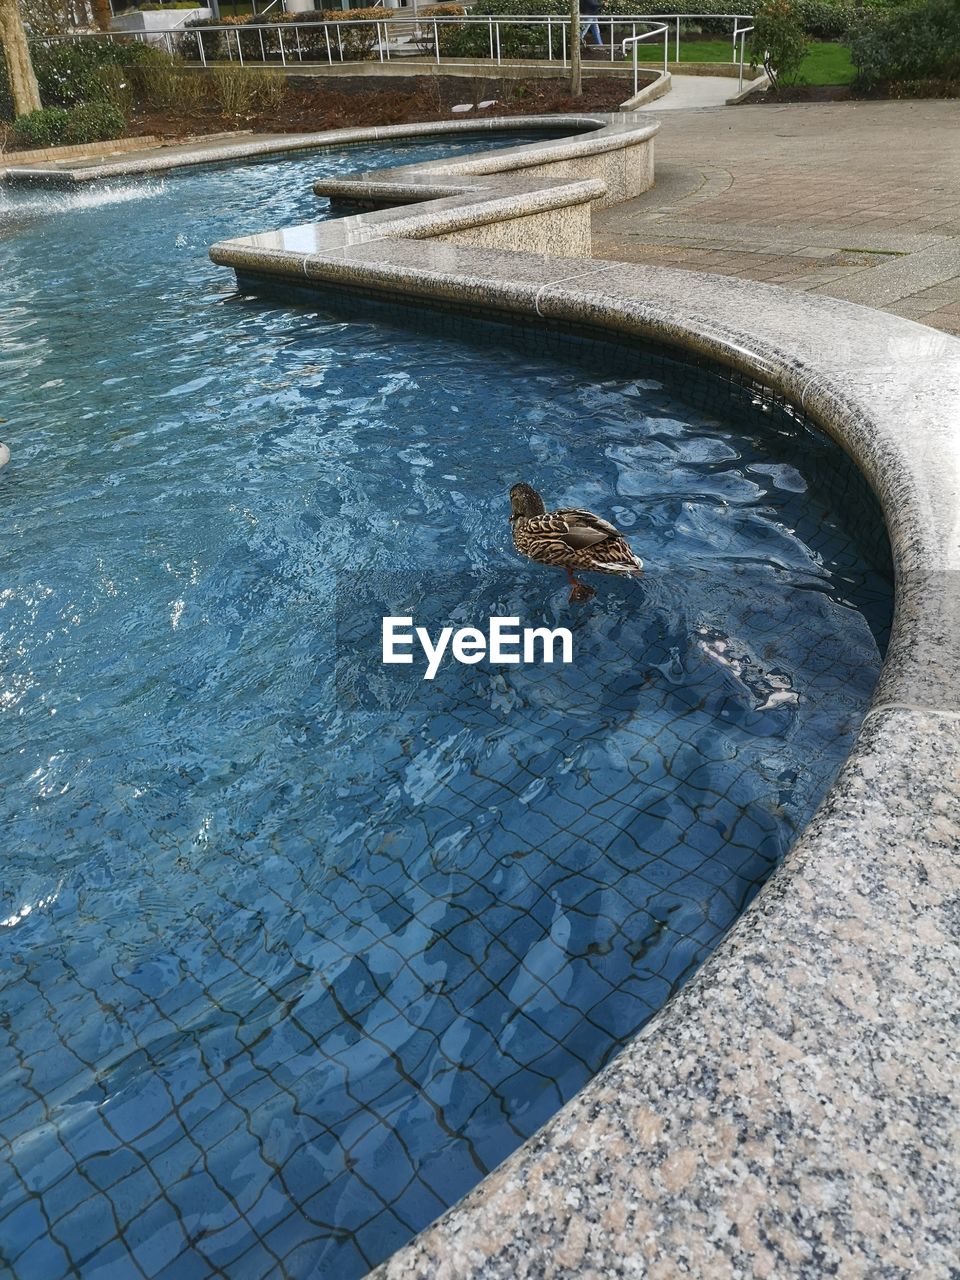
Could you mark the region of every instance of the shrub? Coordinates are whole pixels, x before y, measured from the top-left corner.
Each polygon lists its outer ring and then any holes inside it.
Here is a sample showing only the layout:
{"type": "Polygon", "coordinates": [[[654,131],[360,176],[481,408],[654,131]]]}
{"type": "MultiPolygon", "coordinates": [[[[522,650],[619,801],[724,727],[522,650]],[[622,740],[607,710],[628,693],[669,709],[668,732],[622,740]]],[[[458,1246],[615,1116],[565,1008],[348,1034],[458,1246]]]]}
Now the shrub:
{"type": "MultiPolygon", "coordinates": [[[[111,102],[126,110],[126,103],[117,101],[123,77],[117,77],[116,68],[133,69],[170,61],[169,56],[160,50],[136,41],[111,41],[95,39],[80,40],[60,40],[50,43],[31,41],[31,52],[42,102],[49,106],[72,107],[82,102],[97,101],[111,102]]],[[[0,113],[9,118],[9,112],[4,110],[6,81],[4,63],[0,58],[0,113]]],[[[137,86],[135,75],[131,86],[135,95],[137,86]]]]}
{"type": "Polygon", "coordinates": [[[110,103],[98,102],[80,105],[70,110],[58,107],[48,107],[17,117],[13,125],[13,134],[16,144],[25,148],[42,148],[62,143],[77,144],[112,139],[121,135],[127,126],[123,113],[110,103]]]}
{"type": "MultiPolygon", "coordinates": [[[[223,67],[213,70],[210,82],[215,100],[224,112],[235,115],[249,114],[256,105],[271,112],[279,110],[285,100],[289,86],[284,72],[236,65],[232,67],[223,67]]],[[[187,75],[185,79],[193,79],[202,88],[201,79],[187,75]]]]}
{"type": "Polygon", "coordinates": [[[176,65],[155,64],[138,68],[134,74],[138,100],[148,107],[162,110],[179,105],[183,98],[184,83],[187,78],[176,65]]]}
{"type": "Polygon", "coordinates": [[[931,79],[953,80],[960,78],[960,0],[925,0],[898,8],[865,10],[856,13],[850,31],[851,58],[857,70],[857,84],[868,89],[931,79]]]}
{"type": "Polygon", "coordinates": [[[31,50],[42,102],[51,106],[71,107],[81,102],[104,100],[106,95],[100,76],[101,67],[118,62],[117,52],[124,46],[115,46],[112,51],[108,41],[91,40],[61,41],[31,46],[31,50]]]}
{"type": "Polygon", "coordinates": [[[365,60],[372,56],[377,42],[377,23],[384,21],[386,11],[382,8],[360,8],[347,11],[335,10],[319,10],[317,20],[356,22],[363,25],[340,27],[334,51],[335,56],[340,55],[343,61],[352,61],[365,60]]]}
{"type": "MultiPolygon", "coordinates": [[[[48,43],[31,39],[30,46],[42,102],[48,106],[71,107],[85,101],[107,101],[129,114],[126,91],[121,87],[125,80],[135,100],[141,90],[136,74],[146,68],[161,66],[179,66],[179,62],[160,49],[134,40],[68,39],[48,43]],[[117,75],[117,67],[131,73],[132,79],[117,75]]],[[[0,119],[12,119],[13,113],[4,60],[0,56],[0,119]]]]}
{"type": "Polygon", "coordinates": [[[752,65],[765,64],[772,68],[774,85],[795,83],[807,50],[807,44],[801,19],[794,0],[761,0],[754,17],[754,30],[750,37],[750,56],[752,65]]]}
{"type": "Polygon", "coordinates": [[[251,70],[236,66],[216,68],[212,73],[211,81],[214,98],[222,110],[229,115],[248,115],[252,109],[257,96],[257,87],[255,75],[251,70]]]}
{"type": "MultiPolygon", "coordinates": [[[[191,19],[184,24],[181,33],[174,35],[174,47],[179,57],[193,61],[201,61],[200,39],[193,29],[203,27],[202,48],[206,61],[237,60],[238,39],[244,58],[260,59],[260,32],[242,30],[252,23],[274,26],[295,16],[299,18],[304,16],[278,13],[255,18],[251,15],[223,16],[217,21],[210,18],[191,19]]],[[[264,50],[268,54],[279,47],[275,38],[271,42],[272,32],[263,30],[264,50]]]]}
{"type": "Polygon", "coordinates": [[[265,70],[251,71],[255,81],[255,90],[257,104],[266,111],[278,111],[282,106],[288,91],[288,83],[285,75],[281,72],[265,70]]]}
{"type": "Polygon", "coordinates": [[[125,16],[139,12],[162,12],[170,10],[187,10],[202,7],[206,7],[201,0],[165,0],[165,3],[147,3],[127,5],[121,10],[116,10],[116,16],[125,16]]]}
{"type": "MultiPolygon", "coordinates": [[[[313,10],[296,13],[284,13],[268,19],[255,18],[250,15],[222,18],[216,26],[222,34],[203,36],[203,51],[208,60],[238,59],[238,48],[246,59],[260,61],[263,56],[280,60],[280,29],[287,24],[298,24],[302,29],[285,37],[284,46],[287,60],[328,61],[328,34],[321,28],[312,34],[309,27],[321,23],[351,23],[329,30],[329,50],[334,60],[353,61],[371,58],[377,42],[377,23],[389,23],[395,11],[378,7],[347,10],[313,10]]],[[[178,40],[178,53],[193,59],[199,58],[198,37],[188,30],[178,40]]],[[[210,26],[209,20],[192,20],[185,27],[210,26]]]]}
{"type": "Polygon", "coordinates": [[[70,112],[64,135],[64,141],[70,144],[77,144],[114,139],[122,135],[126,127],[126,121],[122,112],[115,106],[108,102],[93,102],[79,105],[70,112]]]}
{"type": "Polygon", "coordinates": [[[25,148],[42,148],[57,144],[62,141],[69,119],[69,111],[58,107],[47,107],[16,117],[13,123],[13,135],[16,145],[25,148]]]}
{"type": "Polygon", "coordinates": [[[156,109],[185,105],[194,105],[203,94],[203,86],[198,77],[184,70],[181,60],[158,48],[139,43],[121,45],[117,64],[113,66],[108,63],[100,68],[98,79],[102,90],[97,99],[112,103],[127,115],[132,101],[156,109]]]}
{"type": "Polygon", "coordinates": [[[101,67],[98,76],[103,93],[104,101],[112,105],[125,116],[129,116],[134,104],[134,93],[133,78],[129,70],[119,65],[108,64],[101,67]]]}
{"type": "Polygon", "coordinates": [[[847,5],[830,0],[793,0],[793,6],[799,18],[802,31],[809,37],[824,40],[839,40],[844,37],[848,26],[850,10],[847,5]]]}
{"type": "MultiPolygon", "coordinates": [[[[436,18],[449,19],[464,18],[465,10],[460,4],[442,3],[419,8],[419,17],[423,19],[436,18]]],[[[463,24],[446,21],[438,24],[437,33],[442,54],[450,56],[452,43],[456,34],[464,30],[463,24]]],[[[433,24],[425,21],[418,34],[413,37],[420,52],[426,55],[434,54],[436,48],[433,24]]]]}
{"type": "MultiPolygon", "coordinates": [[[[794,0],[794,6],[800,17],[806,35],[822,39],[837,39],[843,37],[848,25],[850,10],[844,0],[794,0]]],[[[639,4],[634,0],[605,0],[603,11],[607,16],[630,15],[650,10],[669,18],[690,14],[721,15],[734,12],[727,0],[666,0],[653,6],[639,4]]],[[[568,0],[477,0],[470,11],[475,15],[543,15],[568,16],[569,6],[568,0]]],[[[713,34],[731,32],[731,21],[707,17],[682,24],[682,29],[695,29],[713,34]]]]}

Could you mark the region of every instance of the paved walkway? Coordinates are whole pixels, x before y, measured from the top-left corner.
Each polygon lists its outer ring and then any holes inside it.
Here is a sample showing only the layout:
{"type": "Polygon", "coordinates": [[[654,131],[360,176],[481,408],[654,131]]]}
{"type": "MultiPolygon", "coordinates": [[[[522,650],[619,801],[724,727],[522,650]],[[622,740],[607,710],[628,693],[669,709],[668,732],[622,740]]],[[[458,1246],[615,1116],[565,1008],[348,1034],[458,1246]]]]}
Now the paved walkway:
{"type": "Polygon", "coordinates": [[[933,101],[815,104],[680,110],[664,114],[657,144],[655,189],[594,216],[594,254],[598,257],[673,266],[766,281],[806,291],[828,294],[893,312],[960,336],[960,102],[933,101]]]}

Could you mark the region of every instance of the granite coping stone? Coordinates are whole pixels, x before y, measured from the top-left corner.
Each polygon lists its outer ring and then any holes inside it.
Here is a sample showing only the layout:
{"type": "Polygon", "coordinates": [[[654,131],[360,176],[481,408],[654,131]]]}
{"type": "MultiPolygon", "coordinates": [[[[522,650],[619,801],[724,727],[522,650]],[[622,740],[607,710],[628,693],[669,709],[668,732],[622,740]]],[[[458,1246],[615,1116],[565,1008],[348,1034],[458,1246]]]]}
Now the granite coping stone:
{"type": "MultiPolygon", "coordinates": [[[[494,117],[370,127],[354,127],[322,132],[244,136],[238,140],[197,140],[99,160],[64,160],[6,167],[5,180],[13,185],[48,184],[67,186],[87,181],[140,176],[200,164],[227,162],[307,150],[439,135],[479,135],[492,132],[570,129],[573,136],[532,146],[553,147],[552,159],[576,156],[621,148],[627,135],[639,141],[659,130],[658,122],[631,112],[614,113],[570,113],[538,116],[494,117]]],[[[498,172],[515,166],[509,157],[519,155],[525,164],[540,163],[540,156],[524,159],[527,148],[509,148],[498,154],[508,158],[501,163],[491,154],[492,168],[479,168],[473,172],[498,172]]]]}
{"type": "MultiPolygon", "coordinates": [[[[211,250],[214,260],[235,269],[245,292],[287,284],[376,294],[415,305],[471,308],[529,323],[552,323],[675,345],[756,378],[804,409],[858,464],[879,498],[890,537],[896,576],[894,630],[883,671],[855,747],[813,820],[779,869],[700,970],[602,1072],[478,1187],[373,1273],[381,1280],[504,1280],[621,1277],[956,1277],[960,1245],[960,632],[960,342],[914,322],[843,301],[730,278],[662,268],[480,248],[408,237],[403,230],[431,211],[421,206],[225,242],[211,250]]],[[[521,203],[541,198],[531,188],[511,192],[521,203]]],[[[487,200],[506,177],[475,193],[487,200]]]]}
{"type": "Polygon", "coordinates": [[[420,239],[443,234],[462,227],[474,226],[593,201],[603,196],[606,189],[603,183],[595,179],[545,184],[542,180],[509,178],[492,189],[480,179],[468,179],[459,194],[422,201],[415,207],[389,207],[320,223],[308,223],[222,242],[211,251],[215,262],[225,262],[227,257],[254,252],[271,259],[293,254],[302,257],[398,236],[420,239]]]}

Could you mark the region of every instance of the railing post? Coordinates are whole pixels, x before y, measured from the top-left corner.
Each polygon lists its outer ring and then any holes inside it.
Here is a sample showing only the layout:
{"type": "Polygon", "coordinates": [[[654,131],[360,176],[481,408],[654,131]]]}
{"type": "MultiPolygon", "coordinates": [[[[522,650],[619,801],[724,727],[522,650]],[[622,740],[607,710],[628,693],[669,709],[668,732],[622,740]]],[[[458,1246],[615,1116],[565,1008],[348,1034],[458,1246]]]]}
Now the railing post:
{"type": "Polygon", "coordinates": [[[238,55],[241,67],[244,66],[242,46],[239,29],[237,28],[236,35],[238,55]]]}
{"type": "Polygon", "coordinates": [[[206,59],[202,41],[202,31],[197,31],[198,47],[201,63],[205,69],[207,66],[206,59]]]}
{"type": "Polygon", "coordinates": [[[565,68],[567,64],[567,53],[566,49],[567,43],[566,33],[567,29],[567,25],[564,21],[561,25],[561,43],[562,47],[561,51],[562,59],[562,64],[565,68]]]}
{"type": "Polygon", "coordinates": [[[610,48],[610,60],[612,64],[614,61],[614,21],[612,15],[609,24],[608,40],[610,48]]]}
{"type": "Polygon", "coordinates": [[[332,51],[329,36],[329,27],[327,23],[323,23],[326,47],[328,58],[328,64],[332,66],[333,61],[332,56],[332,51]]]}
{"type": "Polygon", "coordinates": [[[282,27],[278,22],[277,27],[279,47],[282,65],[285,68],[287,64],[286,62],[282,31],[282,27]]]}
{"type": "Polygon", "coordinates": [[[379,55],[379,59],[382,65],[384,61],[384,57],[382,41],[380,37],[380,23],[376,22],[379,55]]]}
{"type": "Polygon", "coordinates": [[[678,14],[676,21],[676,33],[675,56],[675,60],[679,65],[680,59],[680,18],[678,14]]]}
{"type": "Polygon", "coordinates": [[[489,55],[492,61],[494,57],[494,47],[493,24],[492,16],[488,16],[489,40],[489,55]]]}
{"type": "Polygon", "coordinates": [[[669,52],[669,28],[665,23],[663,32],[664,44],[664,55],[663,70],[665,76],[668,72],[669,52]]]}
{"type": "Polygon", "coordinates": [[[736,55],[737,31],[739,19],[734,17],[732,48],[732,56],[731,60],[734,64],[736,61],[736,55]]]}
{"type": "Polygon", "coordinates": [[[265,64],[267,60],[266,57],[262,27],[258,27],[258,32],[261,51],[261,61],[265,64]]]}
{"type": "Polygon", "coordinates": [[[549,15],[547,20],[548,32],[548,62],[552,62],[552,21],[549,15]]]}
{"type": "Polygon", "coordinates": [[[501,50],[500,27],[499,18],[496,23],[496,56],[497,64],[501,65],[501,50]]]}

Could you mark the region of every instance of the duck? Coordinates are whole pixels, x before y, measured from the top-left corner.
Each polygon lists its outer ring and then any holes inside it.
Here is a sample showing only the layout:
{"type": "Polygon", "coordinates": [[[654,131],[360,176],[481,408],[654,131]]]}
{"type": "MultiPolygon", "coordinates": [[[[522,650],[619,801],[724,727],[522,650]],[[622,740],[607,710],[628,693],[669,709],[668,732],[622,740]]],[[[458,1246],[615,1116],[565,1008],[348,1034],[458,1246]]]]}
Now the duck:
{"type": "Polygon", "coordinates": [[[10,462],[10,451],[8,446],[0,441],[0,471],[10,462]]]}
{"type": "Polygon", "coordinates": [[[611,523],[587,510],[561,508],[549,513],[540,494],[529,484],[517,483],[509,491],[513,543],[519,553],[539,563],[564,568],[571,585],[569,603],[583,602],[596,595],[596,590],[574,577],[574,569],[637,577],[643,572],[643,562],[633,551],[623,534],[611,523]]]}

